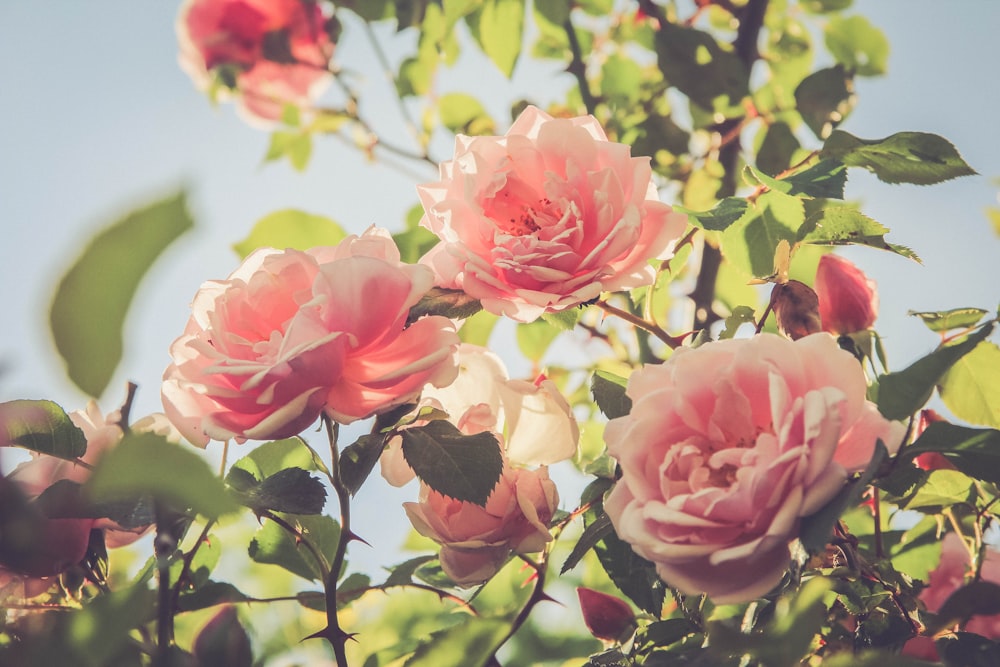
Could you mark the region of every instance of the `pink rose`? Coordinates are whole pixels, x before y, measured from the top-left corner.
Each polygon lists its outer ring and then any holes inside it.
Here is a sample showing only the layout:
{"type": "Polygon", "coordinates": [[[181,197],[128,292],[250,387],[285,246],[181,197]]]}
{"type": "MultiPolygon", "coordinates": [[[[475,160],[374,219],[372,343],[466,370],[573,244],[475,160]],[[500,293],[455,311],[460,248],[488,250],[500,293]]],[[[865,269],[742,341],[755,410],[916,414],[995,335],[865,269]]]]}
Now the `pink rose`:
{"type": "Polygon", "coordinates": [[[271,122],[280,118],[285,104],[308,105],[323,91],[331,77],[326,68],[335,47],[326,29],[327,21],[319,4],[300,0],[186,0],[180,11],[177,24],[181,65],[202,89],[212,88],[212,71],[225,70],[240,97],[241,109],[252,119],[271,122]]]}
{"type": "Polygon", "coordinates": [[[337,246],[316,248],[307,251],[258,249],[226,280],[205,283],[196,295],[186,332],[170,346],[173,363],[165,370],[162,394],[166,414],[189,441],[204,447],[209,440],[285,438],[303,431],[323,412],[343,424],[363,418],[416,398],[425,384],[445,385],[455,378],[454,351],[459,342],[452,321],[438,316],[425,317],[406,327],[409,310],[433,284],[433,276],[426,267],[403,264],[389,233],[372,227],[360,237],[350,236],[337,246]]]}
{"type": "Polygon", "coordinates": [[[899,448],[905,429],[902,424],[885,420],[865,397],[866,385],[861,366],[828,335],[822,332],[793,341],[774,334],[714,342],[698,348],[679,348],[664,364],[643,367],[630,377],[627,392],[633,402],[630,415],[610,421],[604,434],[609,453],[619,461],[622,475],[604,505],[620,538],[631,544],[636,553],[655,563],[659,574],[667,584],[689,594],[707,593],[718,603],[742,602],[767,593],[779,582],[790,560],[789,544],[797,538],[799,519],[818,510],[841,489],[848,474],[865,468],[880,438],[892,454],[899,448]]]}
{"type": "Polygon", "coordinates": [[[820,259],[815,280],[815,289],[819,302],[819,312],[824,330],[836,335],[847,334],[868,330],[873,326],[878,313],[879,300],[875,283],[850,261],[834,254],[827,254],[820,259]]]}
{"type": "Polygon", "coordinates": [[[484,582],[496,573],[506,561],[511,552],[528,553],[540,551],[551,538],[548,525],[558,504],[557,490],[544,468],[529,470],[511,467],[505,463],[503,474],[484,507],[446,497],[422,485],[419,503],[404,503],[405,510],[415,529],[421,534],[441,544],[440,561],[444,571],[458,586],[471,586],[484,582]]]}
{"type": "Polygon", "coordinates": [[[422,223],[442,240],[421,260],[433,267],[442,286],[462,289],[481,301],[486,310],[528,323],[546,312],[557,312],[592,300],[603,292],[624,290],[653,283],[655,273],[648,260],[671,258],[676,241],[686,229],[686,218],[658,200],[647,158],[631,158],[629,146],[609,141],[597,120],[589,116],[558,120],[535,107],[526,108],[503,137],[457,137],[454,159],[440,165],[440,181],[417,187],[425,213],[422,223]]]}
{"type": "MultiPolygon", "coordinates": [[[[966,583],[972,572],[969,553],[958,534],[949,532],[944,536],[939,564],[929,575],[927,586],[920,594],[920,598],[930,612],[937,613],[950,595],[966,583]]],[[[964,631],[975,633],[987,638],[995,640],[1000,639],[1000,615],[983,616],[979,615],[971,618],[963,627],[964,631]]],[[[911,657],[936,661],[940,659],[932,637],[918,636],[908,640],[901,653],[911,657]]],[[[981,571],[982,580],[1000,584],[1000,551],[990,548],[986,552],[981,571]]]]}

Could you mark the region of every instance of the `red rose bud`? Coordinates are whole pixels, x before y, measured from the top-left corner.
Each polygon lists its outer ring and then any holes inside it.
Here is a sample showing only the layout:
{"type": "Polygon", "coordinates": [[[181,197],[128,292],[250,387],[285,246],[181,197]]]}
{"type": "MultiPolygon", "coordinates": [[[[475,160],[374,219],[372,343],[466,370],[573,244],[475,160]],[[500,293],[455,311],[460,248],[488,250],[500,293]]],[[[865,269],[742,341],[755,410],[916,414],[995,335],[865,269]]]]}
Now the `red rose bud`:
{"type": "MultiPolygon", "coordinates": [[[[950,469],[954,471],[955,467],[945,456],[938,452],[925,452],[915,457],[914,462],[917,467],[923,470],[930,471],[942,469],[950,469]]],[[[925,409],[921,411],[915,431],[915,437],[919,437],[931,423],[944,421],[946,420],[932,409],[925,409]]]]}
{"type": "Polygon", "coordinates": [[[630,606],[625,602],[617,597],[584,587],[578,587],[577,592],[585,624],[593,636],[599,639],[610,641],[621,642],[627,640],[635,630],[636,626],[635,616],[630,606]]]}
{"type": "Polygon", "coordinates": [[[834,254],[827,254],[822,257],[818,266],[815,282],[815,289],[819,302],[819,313],[824,330],[837,335],[848,334],[867,330],[871,328],[878,314],[878,296],[875,283],[851,262],[834,254]]]}
{"type": "Polygon", "coordinates": [[[817,296],[813,289],[801,282],[794,280],[790,280],[784,283],[778,283],[774,285],[771,296],[770,304],[775,316],[779,331],[790,339],[795,340],[823,330],[819,317],[817,296]]]}

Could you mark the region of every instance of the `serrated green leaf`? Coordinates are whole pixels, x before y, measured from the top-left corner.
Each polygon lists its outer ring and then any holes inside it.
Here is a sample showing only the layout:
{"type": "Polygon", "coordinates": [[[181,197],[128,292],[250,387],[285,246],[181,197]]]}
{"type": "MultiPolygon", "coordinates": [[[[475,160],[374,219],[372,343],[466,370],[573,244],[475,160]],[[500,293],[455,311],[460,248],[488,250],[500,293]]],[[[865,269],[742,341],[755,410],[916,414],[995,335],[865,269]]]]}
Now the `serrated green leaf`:
{"type": "Polygon", "coordinates": [[[87,451],[87,440],[82,430],[75,425],[64,410],[56,403],[46,400],[14,400],[0,404],[0,446],[17,446],[39,453],[70,460],[82,457],[87,451]]]}
{"type": "Polygon", "coordinates": [[[348,235],[339,224],[325,216],[317,215],[294,209],[284,209],[267,215],[257,222],[247,237],[232,246],[242,260],[258,248],[269,247],[280,249],[290,248],[304,251],[317,246],[332,246],[343,240],[348,235]]]}
{"type": "Polygon", "coordinates": [[[355,495],[373,470],[383,452],[386,440],[385,435],[381,433],[362,435],[356,442],[348,446],[341,452],[339,461],[341,481],[351,494],[355,495]]]}
{"type": "Polygon", "coordinates": [[[591,381],[591,393],[597,405],[604,414],[610,419],[621,417],[626,415],[630,412],[632,404],[631,400],[626,393],[627,383],[626,379],[606,371],[596,370],[591,381]]]}
{"type": "Polygon", "coordinates": [[[125,435],[121,442],[103,456],[84,486],[85,495],[95,503],[137,498],[148,495],[180,511],[191,510],[210,519],[238,510],[239,506],[228,494],[221,480],[217,478],[202,458],[189,449],[173,443],[158,434],[133,432],[125,435]]]}
{"type": "Polygon", "coordinates": [[[884,226],[853,208],[842,206],[828,206],[810,216],[798,231],[796,242],[819,245],[842,245],[857,244],[888,251],[919,262],[920,258],[911,250],[903,246],[886,242],[883,236],[890,231],[884,226]]]}
{"type": "Polygon", "coordinates": [[[794,92],[796,108],[805,123],[819,139],[826,139],[840,123],[848,117],[856,104],[856,98],[852,76],[841,66],[822,69],[809,75],[799,83],[794,92]]]}
{"type": "Polygon", "coordinates": [[[562,566],[560,570],[560,576],[571,570],[579,563],[589,550],[593,548],[610,534],[615,532],[607,513],[602,513],[584,529],[562,566]]]}
{"type": "Polygon", "coordinates": [[[970,423],[995,427],[1000,427],[1000,347],[990,341],[983,341],[960,359],[947,371],[938,384],[938,390],[942,400],[955,416],[970,423]]]}
{"type": "Polygon", "coordinates": [[[976,429],[943,422],[932,422],[923,432],[913,444],[903,450],[900,462],[911,460],[926,452],[936,452],[941,454],[960,471],[973,478],[1000,484],[1000,431],[993,429],[976,429]]]}
{"type": "Polygon", "coordinates": [[[267,442],[256,447],[248,454],[234,463],[232,467],[241,469],[251,474],[257,481],[275,474],[284,469],[293,467],[326,473],[327,468],[318,455],[302,438],[296,436],[286,439],[267,442]]]}
{"type": "Polygon", "coordinates": [[[957,342],[941,346],[933,352],[910,365],[904,370],[879,376],[878,407],[882,415],[889,419],[906,419],[924,405],[930,397],[936,385],[944,374],[953,364],[971,351],[993,331],[993,324],[987,324],[968,336],[957,342]]]}
{"type": "Polygon", "coordinates": [[[847,178],[845,165],[831,160],[823,160],[815,165],[803,171],[795,173],[782,179],[775,179],[749,166],[747,168],[756,180],[772,189],[789,195],[802,197],[836,199],[843,199],[845,186],[847,178]]]}
{"type": "Polygon", "coordinates": [[[962,329],[975,326],[988,311],[977,308],[958,308],[945,311],[908,311],[906,315],[919,317],[930,330],[936,332],[944,332],[954,329],[962,329]]]}
{"type": "Polygon", "coordinates": [[[436,559],[435,555],[426,555],[417,557],[390,568],[390,573],[386,580],[382,585],[383,588],[405,585],[413,582],[413,576],[417,569],[424,564],[436,559]]]}
{"type": "Polygon", "coordinates": [[[469,502],[484,506],[501,476],[503,465],[502,453],[495,435],[488,432],[471,435],[462,434],[455,426],[443,420],[435,420],[424,426],[407,428],[398,432],[402,439],[402,449],[405,460],[423,482],[437,492],[460,501],[469,502]]]}
{"type": "Polygon", "coordinates": [[[882,31],[873,25],[864,16],[856,15],[849,17],[835,17],[828,22],[824,34],[826,46],[839,63],[849,70],[863,76],[873,76],[886,73],[889,50],[889,43],[882,31]]]}
{"type": "Polygon", "coordinates": [[[410,310],[408,317],[408,322],[415,322],[419,317],[427,315],[438,315],[453,319],[465,319],[474,315],[482,309],[480,301],[460,290],[432,287],[410,310]]]}
{"type": "Polygon", "coordinates": [[[775,251],[782,240],[794,243],[798,231],[805,219],[804,207],[801,199],[773,191],[763,193],[744,216],[724,232],[722,238],[722,254],[745,273],[757,277],[764,277],[773,274],[775,251]]]}
{"type": "Polygon", "coordinates": [[[936,510],[940,508],[969,502],[975,492],[971,479],[962,472],[955,470],[934,470],[929,473],[926,479],[916,492],[905,501],[904,508],[913,510],[926,509],[936,510]]]}
{"type": "Polygon", "coordinates": [[[291,467],[280,470],[260,481],[253,480],[253,484],[247,484],[249,472],[233,467],[226,479],[236,500],[259,515],[268,510],[305,515],[321,513],[326,500],[326,490],[320,481],[301,468],[291,467]]]}
{"type": "Polygon", "coordinates": [[[110,381],[123,355],[122,330],[129,307],[142,279],[151,265],[174,240],[194,225],[187,208],[186,195],[182,192],[131,212],[96,235],[61,279],[51,305],[49,320],[56,348],[66,365],[67,373],[76,386],[90,396],[100,397],[110,381]]]}
{"type": "Polygon", "coordinates": [[[837,129],[826,141],[821,153],[822,157],[841,161],[849,167],[861,167],[869,170],[886,183],[909,183],[928,185],[976,173],[962,158],[953,145],[945,139],[937,135],[919,132],[900,132],[883,139],[864,140],[837,129]]]}
{"type": "Polygon", "coordinates": [[[483,51],[507,78],[511,77],[521,51],[525,10],[525,0],[484,0],[480,9],[467,18],[473,36],[483,51]]]}
{"type": "Polygon", "coordinates": [[[265,520],[262,526],[256,532],[248,548],[249,557],[256,562],[277,565],[300,577],[312,581],[324,581],[329,564],[323,554],[333,554],[340,534],[339,524],[330,517],[325,515],[305,516],[279,514],[278,516],[297,528],[305,539],[314,546],[322,562],[318,561],[313,552],[309,549],[297,538],[273,521],[265,520]]]}
{"type": "Polygon", "coordinates": [[[710,231],[724,231],[742,217],[748,211],[748,204],[746,199],[737,197],[726,197],[710,210],[705,212],[695,212],[684,210],[693,224],[710,231]]]}
{"type": "Polygon", "coordinates": [[[470,617],[466,620],[445,630],[434,632],[420,644],[412,656],[403,663],[404,667],[484,667],[506,635],[510,626],[506,620],[477,617],[470,617]]]}
{"type": "Polygon", "coordinates": [[[570,331],[574,329],[579,320],[582,313],[582,308],[570,308],[556,312],[549,312],[543,313],[541,319],[559,329],[565,331],[570,331]]]}

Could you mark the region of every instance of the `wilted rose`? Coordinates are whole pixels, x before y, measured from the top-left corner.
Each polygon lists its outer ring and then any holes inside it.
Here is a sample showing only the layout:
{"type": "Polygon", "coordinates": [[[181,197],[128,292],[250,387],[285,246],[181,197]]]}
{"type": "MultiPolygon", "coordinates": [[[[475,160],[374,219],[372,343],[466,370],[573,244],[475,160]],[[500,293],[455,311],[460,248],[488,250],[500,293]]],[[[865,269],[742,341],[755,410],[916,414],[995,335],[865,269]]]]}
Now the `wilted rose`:
{"type": "Polygon", "coordinates": [[[227,86],[232,87],[239,96],[240,107],[252,120],[273,121],[280,118],[285,104],[301,106],[311,103],[332,79],[326,68],[335,48],[327,29],[327,19],[318,3],[295,0],[185,0],[178,17],[177,30],[180,46],[180,63],[200,88],[211,89],[214,74],[227,86]]]}
{"type": "Polygon", "coordinates": [[[526,108],[504,136],[457,137],[454,158],[440,165],[440,180],[417,187],[425,213],[422,223],[442,240],[422,260],[434,268],[441,286],[461,289],[482,302],[484,309],[526,323],[545,313],[560,311],[595,299],[602,293],[651,284],[656,275],[648,260],[670,258],[687,220],[657,198],[648,158],[631,158],[628,145],[611,142],[593,116],[558,119],[534,107],[526,108]]]}
{"type": "Polygon", "coordinates": [[[622,475],[604,505],[620,538],[653,563],[665,582],[688,594],[706,593],[721,603],[745,601],[764,594],[778,584],[790,560],[790,545],[798,536],[799,520],[819,509],[842,488],[848,474],[865,468],[880,438],[891,453],[897,451],[904,433],[902,424],[885,420],[865,397],[866,383],[862,370],[850,354],[841,350],[832,337],[822,332],[793,341],[773,334],[715,342],[696,348],[679,348],[664,364],[643,367],[630,377],[627,392],[632,401],[631,414],[611,421],[604,432],[609,453],[619,461],[622,475]]]}
{"type": "Polygon", "coordinates": [[[396,246],[387,232],[373,228],[360,237],[350,236],[336,246],[314,248],[309,251],[258,249],[226,280],[205,283],[196,295],[187,329],[171,346],[172,363],[165,372],[162,393],[166,413],[188,440],[203,447],[210,440],[287,438],[308,427],[323,411],[338,422],[350,423],[416,398],[425,384],[445,385],[457,375],[453,354],[459,342],[452,321],[440,316],[427,316],[406,327],[409,310],[432,285],[433,277],[425,266],[401,264],[396,246]]]}
{"type": "Polygon", "coordinates": [[[834,254],[826,254],[820,259],[815,280],[815,289],[819,302],[819,312],[824,331],[837,335],[849,334],[864,331],[872,327],[877,316],[879,303],[877,289],[874,281],[869,278],[849,260],[834,254]]]}
{"type": "Polygon", "coordinates": [[[512,551],[525,554],[540,551],[551,538],[548,525],[558,504],[558,493],[545,468],[530,470],[512,467],[505,463],[502,475],[484,507],[446,497],[422,484],[419,502],[403,503],[406,512],[416,531],[441,545],[440,562],[445,573],[459,586],[472,586],[486,581],[500,569],[512,551]]]}

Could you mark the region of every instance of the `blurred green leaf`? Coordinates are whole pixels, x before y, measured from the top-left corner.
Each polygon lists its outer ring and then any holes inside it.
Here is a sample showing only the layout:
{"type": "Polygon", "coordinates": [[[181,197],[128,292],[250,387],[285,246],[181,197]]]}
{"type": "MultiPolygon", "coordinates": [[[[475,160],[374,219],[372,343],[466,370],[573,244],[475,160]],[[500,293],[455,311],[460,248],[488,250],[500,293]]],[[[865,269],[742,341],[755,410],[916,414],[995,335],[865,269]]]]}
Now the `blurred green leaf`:
{"type": "Polygon", "coordinates": [[[804,10],[810,13],[820,14],[843,10],[849,8],[854,0],[802,0],[801,5],[804,10]]]}
{"type": "Polygon", "coordinates": [[[889,419],[906,419],[924,405],[929,399],[936,385],[944,374],[953,364],[971,351],[992,332],[993,324],[987,324],[968,336],[956,342],[941,346],[933,352],[910,365],[904,370],[879,376],[878,383],[878,407],[883,416],[889,419]]]}
{"type": "Polygon", "coordinates": [[[841,161],[849,167],[862,167],[872,172],[881,180],[888,183],[909,183],[928,185],[976,173],[961,157],[953,145],[942,137],[932,134],[917,132],[900,132],[883,139],[864,140],[839,130],[833,132],[826,141],[821,153],[822,157],[841,161]]]}
{"type": "Polygon", "coordinates": [[[87,451],[87,440],[82,430],[75,425],[63,409],[56,403],[46,400],[14,400],[0,403],[0,446],[17,446],[39,453],[70,460],[82,457],[87,451]]]}
{"type": "Polygon", "coordinates": [[[660,69],[669,84],[676,87],[704,110],[725,112],[739,107],[742,100],[749,94],[747,70],[736,54],[722,49],[716,40],[708,33],[692,28],[664,22],[657,33],[655,44],[660,69]]]}
{"type": "Polygon", "coordinates": [[[787,123],[782,121],[778,121],[766,126],[764,130],[763,139],[756,155],[756,165],[762,171],[771,175],[777,174],[790,166],[792,155],[800,148],[800,144],[787,123]]]}
{"type": "Polygon", "coordinates": [[[475,617],[468,617],[465,621],[444,630],[435,632],[420,644],[412,656],[403,663],[403,667],[484,667],[509,630],[509,624],[506,620],[475,617]]]}
{"type": "Polygon", "coordinates": [[[874,220],[864,215],[856,209],[845,206],[827,206],[810,216],[799,229],[796,238],[796,242],[819,245],[842,245],[857,244],[888,251],[919,262],[920,258],[910,249],[904,246],[886,242],[884,237],[890,230],[874,220]]]}
{"type": "Polygon", "coordinates": [[[272,132],[270,142],[263,161],[268,162],[275,161],[284,157],[288,159],[290,164],[298,171],[304,171],[310,161],[312,150],[312,135],[307,131],[282,131],[272,132]]]}
{"type": "Polygon", "coordinates": [[[533,322],[517,324],[515,335],[518,347],[523,355],[530,360],[537,363],[543,358],[550,345],[561,332],[559,328],[542,319],[533,322]]]}
{"type": "Polygon", "coordinates": [[[794,91],[797,110],[806,124],[819,139],[826,139],[831,133],[852,111],[856,103],[852,76],[841,66],[837,66],[819,70],[811,74],[801,81],[794,91]]]}
{"type": "Polygon", "coordinates": [[[474,38],[483,51],[507,78],[511,77],[522,48],[525,7],[525,0],[483,0],[481,7],[467,19],[474,38]]]}
{"type": "Polygon", "coordinates": [[[755,310],[747,306],[737,306],[727,318],[726,316],[724,329],[719,334],[719,339],[729,339],[734,337],[742,324],[748,323],[756,325],[755,310]]]}
{"type": "Polygon", "coordinates": [[[131,212],[96,235],[61,279],[51,305],[49,320],[56,347],[65,363],[69,377],[83,392],[94,397],[101,397],[122,357],[122,330],[131,301],[149,267],[174,240],[194,225],[187,208],[186,195],[182,192],[131,212]]]}
{"type": "Polygon", "coordinates": [[[973,424],[1000,427],[1000,347],[990,341],[982,341],[973,350],[958,360],[944,375],[938,383],[938,390],[942,400],[952,413],[957,417],[973,424]]]}
{"type": "MultiPolygon", "coordinates": [[[[952,634],[947,634],[934,641],[939,655],[947,667],[994,667],[1000,663],[1000,643],[970,632],[956,632],[952,634]]],[[[863,667],[897,667],[896,665],[874,664],[863,667]]],[[[916,667],[926,667],[922,664],[916,667]]],[[[910,667],[908,664],[900,667],[910,667]]],[[[846,663],[843,667],[849,667],[846,663]]]]}
{"type": "Polygon", "coordinates": [[[574,307],[556,312],[547,312],[542,314],[541,319],[560,330],[567,331],[573,330],[578,322],[582,313],[582,308],[574,307]]]}
{"type": "Polygon", "coordinates": [[[441,96],[437,106],[439,116],[443,125],[453,132],[469,135],[495,135],[495,123],[478,100],[474,97],[465,93],[448,93],[441,96]]]}
{"type": "Polygon", "coordinates": [[[873,76],[886,73],[889,50],[889,43],[882,31],[873,25],[864,16],[856,15],[849,17],[834,17],[827,23],[824,34],[826,46],[837,61],[848,70],[863,76],[873,76]]]}
{"type": "Polygon", "coordinates": [[[254,562],[277,565],[300,577],[312,581],[323,581],[329,565],[322,554],[333,554],[340,535],[340,525],[329,516],[323,515],[304,516],[284,514],[278,514],[279,517],[298,529],[303,539],[308,541],[316,550],[322,562],[316,559],[316,555],[295,536],[273,521],[265,520],[262,526],[256,532],[248,548],[248,554],[254,562]]]}
{"type": "Polygon", "coordinates": [[[284,209],[267,215],[257,222],[247,237],[232,246],[242,260],[258,248],[271,247],[281,250],[291,248],[304,251],[317,246],[332,246],[337,244],[348,235],[339,224],[324,216],[311,214],[295,209],[284,209]]]}
{"type": "Polygon", "coordinates": [[[173,443],[158,434],[132,432],[125,435],[121,442],[102,457],[92,475],[84,485],[85,494],[96,503],[137,498],[147,494],[179,511],[191,510],[208,518],[214,518],[239,510],[239,505],[230,497],[221,481],[215,475],[204,460],[190,449],[173,443]]]}
{"type": "Polygon", "coordinates": [[[601,68],[601,75],[600,84],[602,97],[610,103],[623,106],[638,103],[643,75],[642,70],[634,59],[618,54],[612,54],[604,62],[601,68]]]}
{"type": "Polygon", "coordinates": [[[968,328],[976,325],[988,311],[978,308],[957,308],[945,311],[908,311],[907,315],[919,317],[930,330],[936,332],[945,332],[950,330],[968,328]]]}
{"type": "Polygon", "coordinates": [[[398,432],[402,439],[402,451],[406,461],[421,480],[438,493],[460,501],[469,502],[484,506],[501,476],[503,463],[499,442],[494,435],[488,432],[471,435],[462,434],[456,427],[444,420],[435,420],[424,426],[406,428],[398,432]]]}

